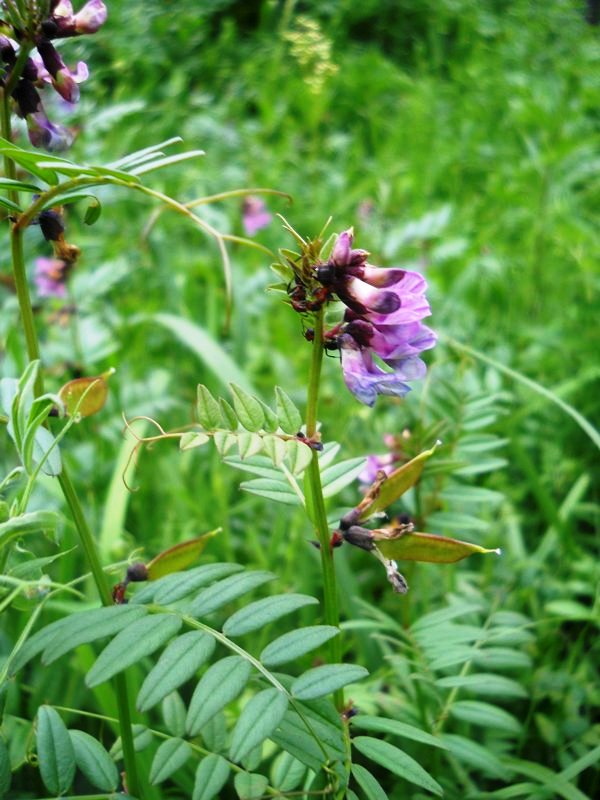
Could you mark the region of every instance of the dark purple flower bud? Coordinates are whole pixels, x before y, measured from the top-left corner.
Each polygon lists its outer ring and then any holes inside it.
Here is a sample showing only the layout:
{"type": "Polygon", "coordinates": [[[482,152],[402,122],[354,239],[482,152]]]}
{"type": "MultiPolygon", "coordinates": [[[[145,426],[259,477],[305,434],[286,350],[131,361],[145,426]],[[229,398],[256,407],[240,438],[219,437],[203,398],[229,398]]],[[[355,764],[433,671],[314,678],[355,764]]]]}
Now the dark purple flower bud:
{"type": "Polygon", "coordinates": [[[0,56],[4,63],[12,66],[16,61],[16,53],[14,48],[9,38],[1,34],[0,39],[0,56]]]}
{"type": "Polygon", "coordinates": [[[58,212],[48,209],[39,214],[38,219],[43,236],[48,241],[57,241],[64,234],[65,228],[62,217],[58,212]]]}
{"type": "Polygon", "coordinates": [[[375,324],[404,324],[420,320],[430,314],[430,307],[425,296],[425,292],[427,285],[424,279],[419,273],[402,270],[392,270],[398,280],[384,290],[375,287],[357,278],[352,277],[335,290],[339,297],[356,314],[375,324]]]}
{"type": "Polygon", "coordinates": [[[354,525],[343,531],[343,537],[346,542],[367,551],[371,551],[375,549],[375,542],[372,532],[367,529],[354,525]]]}
{"type": "Polygon", "coordinates": [[[38,112],[42,108],[41,101],[39,94],[31,81],[23,79],[20,79],[11,96],[15,101],[17,106],[16,110],[19,117],[24,118],[28,115],[38,112]]]}
{"type": "Polygon", "coordinates": [[[21,77],[26,80],[33,82],[37,81],[39,77],[38,73],[38,69],[34,59],[32,58],[28,58],[24,67],[21,77]]]}
{"type": "Polygon", "coordinates": [[[141,562],[136,562],[128,566],[126,577],[127,582],[140,582],[148,580],[148,571],[146,565],[141,562]]]}

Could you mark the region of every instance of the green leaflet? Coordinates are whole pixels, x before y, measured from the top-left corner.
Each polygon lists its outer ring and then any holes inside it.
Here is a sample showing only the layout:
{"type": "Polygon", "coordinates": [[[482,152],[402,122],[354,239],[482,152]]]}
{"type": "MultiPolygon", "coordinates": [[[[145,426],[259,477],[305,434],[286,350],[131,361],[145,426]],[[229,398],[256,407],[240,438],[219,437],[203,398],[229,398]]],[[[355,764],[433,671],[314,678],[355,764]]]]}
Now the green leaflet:
{"type": "Polygon", "coordinates": [[[243,570],[241,565],[223,562],[205,565],[186,571],[167,583],[161,582],[154,594],[153,601],[160,605],[167,605],[175,602],[191,594],[210,583],[243,570]]]}
{"type": "Polygon", "coordinates": [[[521,722],[513,715],[501,708],[481,701],[459,700],[450,706],[450,714],[460,720],[484,727],[500,730],[515,736],[519,735],[522,729],[521,722]]]}
{"type": "Polygon", "coordinates": [[[304,627],[284,634],[268,644],[263,650],[259,659],[267,666],[271,667],[294,661],[303,655],[319,647],[334,636],[339,634],[339,629],[333,626],[321,625],[304,627]]]}
{"type": "Polygon", "coordinates": [[[443,688],[461,688],[477,694],[493,697],[526,697],[527,693],[523,686],[514,680],[507,678],[503,676],[489,673],[474,673],[467,675],[450,676],[438,679],[435,684],[443,688]]]}
{"type": "Polygon", "coordinates": [[[222,631],[228,636],[239,636],[257,630],[274,621],[302,607],[319,603],[315,598],[305,595],[289,593],[284,595],[278,595],[262,599],[249,604],[229,617],[222,627],[222,631]]]}
{"type": "Polygon", "coordinates": [[[187,711],[186,706],[178,691],[173,691],[162,700],[161,707],[161,713],[167,730],[174,736],[181,738],[185,737],[185,731],[186,715],[187,711]]]}
{"type": "MultiPolygon", "coordinates": [[[[43,664],[48,665],[52,663],[64,654],[82,644],[89,643],[108,636],[113,636],[147,614],[147,610],[140,606],[121,606],[105,607],[77,613],[63,619],[55,629],[56,633],[45,647],[42,657],[43,664]]],[[[40,631],[36,636],[44,632],[40,631]]],[[[33,637],[30,642],[34,641],[33,637]]]]}
{"type": "Polygon", "coordinates": [[[159,784],[168,778],[187,761],[192,754],[192,750],[189,744],[185,741],[179,738],[172,738],[162,742],[155,754],[150,768],[149,779],[153,785],[159,784]]]}
{"type": "Polygon", "coordinates": [[[234,786],[237,794],[240,800],[257,800],[263,796],[268,785],[268,779],[260,774],[244,772],[235,774],[234,782],[234,786]]]}
{"type": "Polygon", "coordinates": [[[420,729],[397,720],[361,714],[352,719],[352,728],[358,728],[371,731],[386,733],[426,744],[443,749],[447,749],[442,740],[420,729]]]}
{"type": "Polygon", "coordinates": [[[171,642],[164,651],[156,664],[146,677],[137,697],[137,706],[140,711],[146,711],[156,704],[190,678],[204,662],[209,659],[215,649],[215,639],[208,634],[200,631],[191,631],[178,637],[171,642]]]}
{"type": "Polygon", "coordinates": [[[73,782],[76,766],[74,749],[67,729],[58,713],[51,706],[41,706],[38,710],[36,735],[37,751],[40,773],[44,784],[50,793],[54,795],[65,794],[73,782]]]}
{"type": "Polygon", "coordinates": [[[362,766],[358,764],[353,764],[351,770],[355,779],[365,794],[367,800],[388,800],[387,796],[380,784],[370,772],[362,766]]]}
{"type": "Polygon", "coordinates": [[[439,796],[443,796],[443,791],[440,785],[411,757],[398,748],[384,741],[370,737],[359,736],[353,739],[353,745],[365,756],[388,770],[410,782],[422,787],[439,796]]]}
{"type": "Polygon", "coordinates": [[[205,757],[198,766],[196,773],[194,787],[192,796],[192,800],[211,800],[217,796],[226,782],[229,776],[230,768],[225,759],[221,755],[212,754],[205,757]]]}
{"type": "Polygon", "coordinates": [[[203,428],[209,431],[213,431],[222,427],[223,423],[223,416],[218,402],[207,387],[200,383],[197,387],[197,394],[196,409],[198,421],[203,428]]]}
{"type": "Polygon", "coordinates": [[[258,693],[245,705],[237,721],[232,734],[230,749],[230,756],[233,761],[239,762],[255,747],[261,744],[265,739],[269,737],[281,721],[288,707],[288,700],[285,694],[276,688],[269,688],[258,693]]]}
{"type": "Polygon", "coordinates": [[[251,674],[251,666],[242,656],[228,656],[213,664],[202,677],[195,689],[188,710],[186,724],[187,732],[193,736],[201,732],[205,723],[226,705],[238,696],[245,686],[251,674]]]}
{"type": "Polygon", "coordinates": [[[306,767],[297,759],[283,750],[274,760],[271,770],[271,783],[282,792],[289,792],[294,790],[300,785],[306,773],[306,767]]]}
{"type": "Polygon", "coordinates": [[[477,742],[460,735],[444,733],[443,738],[452,755],[460,761],[497,780],[508,781],[511,776],[511,772],[494,753],[477,742]]]}
{"type": "Polygon", "coordinates": [[[175,635],[181,626],[181,618],[171,614],[157,614],[145,617],[133,623],[121,631],[105,648],[87,674],[86,683],[90,688],[98,685],[153,652],[175,635]]]}
{"type": "Polygon", "coordinates": [[[361,666],[348,664],[327,664],[310,669],[294,681],[291,688],[292,695],[298,699],[308,700],[325,696],[348,684],[353,683],[369,675],[367,670],[361,666]]]}
{"type": "Polygon", "coordinates": [[[264,413],[260,402],[254,397],[232,382],[230,388],[233,398],[233,406],[238,419],[241,424],[247,431],[254,432],[260,431],[265,420],[264,413]]]}
{"type": "Polygon", "coordinates": [[[119,784],[119,773],[115,763],[101,743],[95,738],[80,730],[69,730],[69,734],[74,751],[76,764],[93,786],[103,791],[110,792],[115,791],[119,784]]]}
{"type": "Polygon", "coordinates": [[[294,435],[300,431],[302,424],[302,418],[300,412],[284,390],[277,386],[275,387],[276,403],[276,412],[281,429],[286,433],[290,435],[294,435]]]}
{"type": "Polygon", "coordinates": [[[190,606],[190,613],[194,616],[203,616],[216,610],[261,585],[272,580],[276,577],[273,573],[262,571],[247,571],[228,577],[201,591],[190,606]]]}

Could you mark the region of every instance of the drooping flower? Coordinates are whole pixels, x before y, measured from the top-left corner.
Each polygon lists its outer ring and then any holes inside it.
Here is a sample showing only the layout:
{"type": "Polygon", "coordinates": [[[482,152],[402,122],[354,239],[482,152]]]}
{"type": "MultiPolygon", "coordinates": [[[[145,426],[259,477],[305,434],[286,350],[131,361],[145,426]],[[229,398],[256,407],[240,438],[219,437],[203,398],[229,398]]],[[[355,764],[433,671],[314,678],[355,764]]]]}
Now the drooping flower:
{"type": "Polygon", "coordinates": [[[254,196],[249,196],[244,199],[242,207],[242,221],[245,232],[247,236],[253,236],[260,230],[270,224],[272,217],[271,213],[267,209],[264,202],[261,198],[254,196]]]}
{"type": "Polygon", "coordinates": [[[36,259],[35,282],[40,297],[49,297],[62,298],[66,297],[66,284],[70,270],[71,265],[62,259],[41,257],[36,259]]]}
{"type": "Polygon", "coordinates": [[[82,61],[78,62],[76,69],[72,71],[65,65],[58,52],[48,40],[38,44],[38,58],[34,55],[32,59],[37,69],[37,77],[38,81],[50,83],[63,99],[70,103],[78,102],[80,93],[78,84],[86,80],[89,76],[87,65],[82,61]]]}

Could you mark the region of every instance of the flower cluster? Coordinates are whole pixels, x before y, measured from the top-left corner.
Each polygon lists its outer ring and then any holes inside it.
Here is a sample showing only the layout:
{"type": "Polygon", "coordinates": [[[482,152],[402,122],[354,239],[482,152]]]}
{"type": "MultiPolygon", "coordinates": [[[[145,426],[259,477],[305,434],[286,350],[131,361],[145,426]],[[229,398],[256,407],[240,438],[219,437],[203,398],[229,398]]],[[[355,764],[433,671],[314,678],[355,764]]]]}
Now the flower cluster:
{"type": "Polygon", "coordinates": [[[52,151],[59,151],[68,148],[72,141],[72,133],[66,128],[50,121],[44,109],[38,89],[48,82],[66,102],[75,103],[79,98],[79,84],[89,76],[85,62],[79,62],[75,70],[68,69],[51,40],[95,33],[102,25],[108,16],[103,0],[89,0],[78,13],[74,13],[70,0],[51,0],[47,17],[40,14],[41,5],[32,2],[28,4],[25,18],[10,14],[7,21],[11,23],[14,39],[0,34],[0,55],[2,66],[2,84],[9,87],[19,116],[26,120],[29,138],[33,145],[52,151]],[[28,57],[19,74],[12,76],[16,65],[20,63],[18,57],[22,47],[37,47],[37,52],[28,57]]]}
{"type": "Polygon", "coordinates": [[[404,396],[410,389],[406,382],[424,377],[426,366],[420,357],[420,353],[435,346],[437,335],[422,323],[422,319],[430,315],[430,307],[425,296],[427,285],[422,275],[416,272],[397,268],[380,268],[367,263],[369,252],[352,248],[353,234],[351,228],[338,236],[329,261],[315,268],[316,279],[346,305],[344,321],[325,336],[335,341],[341,352],[344,379],[351,392],[363,403],[372,406],[378,395],[404,396]],[[375,356],[392,369],[388,372],[376,363],[375,356]]]}

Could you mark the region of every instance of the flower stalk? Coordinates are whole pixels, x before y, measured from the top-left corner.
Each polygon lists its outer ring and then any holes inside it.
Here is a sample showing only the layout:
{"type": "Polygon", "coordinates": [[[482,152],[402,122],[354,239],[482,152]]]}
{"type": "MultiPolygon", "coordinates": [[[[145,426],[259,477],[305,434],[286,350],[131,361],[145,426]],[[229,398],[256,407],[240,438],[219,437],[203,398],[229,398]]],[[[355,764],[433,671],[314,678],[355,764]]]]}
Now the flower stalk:
{"type": "MultiPolygon", "coordinates": [[[[320,548],[324,601],[324,615],[326,624],[338,627],[340,623],[336,578],[326,512],[321,481],[318,452],[313,450],[312,460],[307,469],[306,476],[306,483],[309,505],[320,548]]],[[[308,388],[306,418],[306,434],[309,439],[317,433],[317,417],[321,369],[324,349],[323,344],[323,322],[324,312],[322,308],[315,314],[314,325],[314,338],[308,388]]],[[[329,656],[332,663],[341,663],[341,643],[339,637],[333,637],[329,643],[329,656]]],[[[337,708],[341,710],[344,704],[343,690],[339,690],[333,695],[337,708]]]]}

